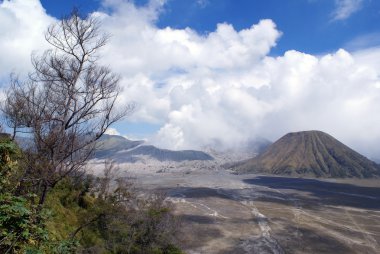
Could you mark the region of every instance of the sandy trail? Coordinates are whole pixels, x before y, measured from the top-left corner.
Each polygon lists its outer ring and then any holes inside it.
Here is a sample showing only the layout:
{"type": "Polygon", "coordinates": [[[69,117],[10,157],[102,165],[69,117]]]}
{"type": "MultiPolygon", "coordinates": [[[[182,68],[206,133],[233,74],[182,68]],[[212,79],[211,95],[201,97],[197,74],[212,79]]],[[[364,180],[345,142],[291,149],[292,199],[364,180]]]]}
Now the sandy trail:
{"type": "Polygon", "coordinates": [[[349,209],[344,209],[346,215],[355,226],[358,231],[362,233],[363,236],[366,241],[367,245],[373,249],[375,254],[378,250],[379,252],[379,246],[376,240],[371,234],[370,232],[361,227],[348,210],[349,209]]]}
{"type": "Polygon", "coordinates": [[[185,195],[182,194],[183,197],[181,198],[177,198],[169,197],[165,199],[175,204],[182,203],[186,203],[194,208],[198,210],[201,210],[205,216],[217,217],[220,218],[224,219],[228,219],[229,217],[224,216],[220,214],[217,210],[213,209],[206,205],[200,202],[196,202],[192,201],[186,199],[185,195]]]}
{"type": "Polygon", "coordinates": [[[243,242],[243,246],[244,250],[248,253],[279,254],[283,254],[285,253],[275,238],[272,237],[271,233],[271,229],[269,225],[268,218],[258,210],[255,206],[253,201],[242,201],[241,203],[245,206],[250,207],[253,215],[260,229],[261,235],[258,237],[252,237],[243,242]]]}

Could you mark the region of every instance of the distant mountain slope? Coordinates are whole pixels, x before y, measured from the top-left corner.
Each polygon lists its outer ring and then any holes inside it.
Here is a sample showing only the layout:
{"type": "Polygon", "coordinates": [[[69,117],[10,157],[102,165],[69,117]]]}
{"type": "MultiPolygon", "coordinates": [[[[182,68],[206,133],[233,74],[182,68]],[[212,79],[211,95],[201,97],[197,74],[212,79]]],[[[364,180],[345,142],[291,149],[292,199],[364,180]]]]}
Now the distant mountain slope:
{"type": "Polygon", "coordinates": [[[353,177],[366,178],[380,175],[380,170],[378,165],[350,148],[324,132],[318,131],[305,131],[287,134],[271,145],[267,150],[256,157],[233,167],[237,171],[241,173],[248,172],[266,173],[284,175],[312,176],[319,177],[353,177]]]}
{"type": "Polygon", "coordinates": [[[99,141],[97,145],[97,149],[95,153],[95,158],[102,159],[109,158],[121,163],[124,162],[135,162],[141,160],[143,156],[160,161],[173,161],[178,162],[188,160],[213,160],[213,157],[208,154],[204,152],[192,150],[173,151],[166,149],[161,149],[151,145],[142,145],[145,141],[132,141],[120,136],[114,135],[104,135],[99,141]]]}
{"type": "Polygon", "coordinates": [[[103,135],[98,141],[96,146],[97,148],[95,153],[95,157],[99,158],[103,158],[111,156],[122,150],[128,150],[136,147],[144,143],[144,141],[133,141],[117,135],[113,135],[103,134],[103,135]]]}
{"type": "Polygon", "coordinates": [[[176,161],[176,162],[188,160],[213,160],[213,157],[212,157],[206,153],[200,151],[190,150],[186,150],[174,151],[165,149],[161,149],[154,146],[148,145],[143,145],[131,150],[120,153],[119,158],[125,157],[126,158],[132,158],[136,156],[140,156],[145,155],[160,161],[176,161]]]}

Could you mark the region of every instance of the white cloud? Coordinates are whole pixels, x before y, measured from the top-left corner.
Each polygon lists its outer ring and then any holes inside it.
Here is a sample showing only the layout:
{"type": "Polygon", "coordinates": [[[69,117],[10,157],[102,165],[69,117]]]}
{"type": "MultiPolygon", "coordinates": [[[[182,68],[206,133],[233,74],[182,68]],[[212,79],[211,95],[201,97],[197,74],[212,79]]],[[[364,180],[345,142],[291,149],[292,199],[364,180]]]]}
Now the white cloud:
{"type": "Polygon", "coordinates": [[[47,15],[41,4],[38,0],[6,0],[0,3],[0,80],[8,76],[10,72],[23,73],[29,70],[31,66],[30,55],[33,50],[40,50],[46,48],[47,44],[44,39],[44,33],[47,27],[54,19],[47,15]]]}
{"type": "MultiPolygon", "coordinates": [[[[202,35],[191,29],[158,28],[155,24],[163,7],[163,1],[153,1],[147,6],[138,8],[131,3],[118,0],[106,0],[103,5],[111,10],[108,14],[101,12],[93,14],[103,19],[103,28],[113,36],[102,53],[101,61],[123,76],[121,83],[124,88],[121,100],[138,102],[138,109],[130,120],[161,124],[162,127],[151,141],[170,148],[196,148],[203,145],[212,144],[219,146],[237,146],[246,141],[257,136],[263,136],[275,140],[287,132],[311,129],[320,129],[333,135],[369,156],[380,157],[380,117],[380,64],[378,60],[380,56],[380,50],[375,48],[351,53],[343,49],[333,53],[321,56],[315,56],[292,50],[279,57],[273,57],[268,54],[276,44],[281,35],[273,21],[263,20],[248,28],[238,31],[232,25],[224,23],[218,25],[215,31],[202,35]]],[[[18,27],[22,28],[25,21],[14,18],[12,29],[3,26],[0,33],[0,42],[12,40],[16,43],[25,42],[25,50],[20,50],[19,61],[28,62],[31,50],[40,48],[37,39],[30,40],[27,33],[16,34],[18,27]]],[[[41,30],[52,20],[37,4],[35,20],[46,20],[40,24],[41,30]]],[[[16,5],[27,1],[13,1],[8,3],[11,9],[0,8],[0,17],[16,11],[16,5]]],[[[17,67],[20,63],[10,62],[8,69],[17,67]]],[[[0,53],[5,53],[8,48],[3,45],[0,49],[0,53]]]]}
{"type": "Polygon", "coordinates": [[[120,132],[116,129],[111,127],[107,129],[105,133],[105,134],[112,135],[120,135],[120,132]]]}
{"type": "Polygon", "coordinates": [[[351,50],[356,51],[380,46],[380,33],[375,33],[377,32],[373,33],[370,33],[364,34],[354,38],[345,44],[345,47],[351,50]]]}
{"type": "Polygon", "coordinates": [[[333,20],[343,20],[347,19],[353,14],[362,8],[362,6],[364,2],[364,0],[335,0],[335,2],[336,8],[332,14],[333,18],[333,20]]]}
{"type": "Polygon", "coordinates": [[[208,4],[209,6],[209,0],[198,0],[196,1],[197,5],[201,8],[205,8],[208,4]]]}

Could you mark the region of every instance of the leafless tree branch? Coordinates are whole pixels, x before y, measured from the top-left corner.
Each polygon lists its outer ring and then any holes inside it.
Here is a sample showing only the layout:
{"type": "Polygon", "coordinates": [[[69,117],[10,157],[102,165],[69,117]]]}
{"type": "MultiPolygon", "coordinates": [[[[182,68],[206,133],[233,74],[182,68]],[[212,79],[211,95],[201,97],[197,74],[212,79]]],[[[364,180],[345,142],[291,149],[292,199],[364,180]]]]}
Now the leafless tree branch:
{"type": "Polygon", "coordinates": [[[26,153],[30,156],[28,173],[32,171],[41,194],[39,201],[42,205],[45,201],[46,192],[66,176],[81,169],[92,154],[95,147],[95,141],[101,137],[110,125],[118,121],[133,111],[134,106],[130,104],[121,109],[116,109],[117,100],[120,92],[119,83],[119,77],[111,72],[109,68],[97,64],[98,50],[106,44],[109,37],[101,32],[99,21],[91,16],[85,19],[81,18],[78,12],[74,10],[70,16],[49,27],[45,35],[45,40],[53,47],[40,55],[32,55],[32,63],[35,71],[30,73],[28,79],[22,82],[15,76],[11,76],[11,84],[1,109],[5,117],[6,123],[12,130],[12,139],[16,137],[17,133],[26,132],[34,139],[34,147],[26,153]]]}

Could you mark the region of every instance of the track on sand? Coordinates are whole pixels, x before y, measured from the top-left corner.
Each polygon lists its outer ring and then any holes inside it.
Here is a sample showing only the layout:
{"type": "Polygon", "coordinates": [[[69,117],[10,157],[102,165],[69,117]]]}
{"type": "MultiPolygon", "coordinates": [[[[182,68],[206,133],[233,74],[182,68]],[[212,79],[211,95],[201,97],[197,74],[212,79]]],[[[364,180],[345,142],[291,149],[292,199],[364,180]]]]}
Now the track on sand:
{"type": "Polygon", "coordinates": [[[215,254],[240,253],[342,253],[375,253],[380,247],[380,199],[380,183],[378,179],[371,182],[359,181],[323,180],[251,175],[234,175],[222,170],[200,170],[198,171],[174,172],[137,176],[138,188],[145,191],[165,191],[168,196],[167,200],[173,203],[175,207],[175,213],[182,218],[182,244],[185,251],[190,254],[205,253],[215,254]]]}

